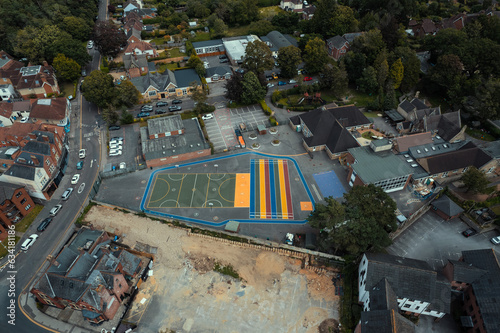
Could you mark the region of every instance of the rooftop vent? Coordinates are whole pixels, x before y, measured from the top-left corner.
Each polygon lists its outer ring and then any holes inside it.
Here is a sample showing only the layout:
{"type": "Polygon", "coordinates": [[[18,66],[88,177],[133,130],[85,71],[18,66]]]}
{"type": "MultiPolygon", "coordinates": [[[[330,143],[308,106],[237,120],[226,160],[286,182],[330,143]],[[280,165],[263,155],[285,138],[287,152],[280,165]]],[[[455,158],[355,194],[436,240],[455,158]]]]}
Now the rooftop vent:
{"type": "Polygon", "coordinates": [[[434,152],[436,149],[436,147],[432,146],[431,148],[434,152]]]}
{"type": "Polygon", "coordinates": [[[414,168],[418,167],[418,164],[415,163],[410,165],[412,166],[410,167],[414,168]]]}
{"type": "Polygon", "coordinates": [[[428,148],[424,148],[425,152],[428,152],[429,151],[428,148]]]}
{"type": "Polygon", "coordinates": [[[438,135],[436,135],[437,140],[438,139],[440,139],[442,138],[438,135]]]}
{"type": "Polygon", "coordinates": [[[444,149],[445,148],[448,148],[448,145],[447,144],[443,144],[444,149]]]}
{"type": "Polygon", "coordinates": [[[417,152],[419,155],[421,152],[421,151],[417,149],[416,153],[417,152]]]}

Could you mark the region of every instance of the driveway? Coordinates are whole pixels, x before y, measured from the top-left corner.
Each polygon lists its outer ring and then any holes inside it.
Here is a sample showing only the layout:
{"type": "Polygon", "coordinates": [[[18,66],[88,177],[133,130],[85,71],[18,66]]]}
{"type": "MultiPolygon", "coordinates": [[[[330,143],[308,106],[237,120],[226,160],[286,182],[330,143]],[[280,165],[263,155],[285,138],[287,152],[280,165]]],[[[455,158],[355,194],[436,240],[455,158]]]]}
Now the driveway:
{"type": "Polygon", "coordinates": [[[461,257],[461,252],[465,250],[472,250],[490,248],[495,247],[489,240],[499,233],[494,230],[475,235],[468,238],[466,238],[460,233],[469,227],[459,219],[453,219],[446,222],[430,210],[424,215],[397,238],[392,245],[387,248],[388,253],[399,256],[423,260],[427,262],[434,270],[439,270],[447,264],[448,259],[456,260],[461,257]]]}

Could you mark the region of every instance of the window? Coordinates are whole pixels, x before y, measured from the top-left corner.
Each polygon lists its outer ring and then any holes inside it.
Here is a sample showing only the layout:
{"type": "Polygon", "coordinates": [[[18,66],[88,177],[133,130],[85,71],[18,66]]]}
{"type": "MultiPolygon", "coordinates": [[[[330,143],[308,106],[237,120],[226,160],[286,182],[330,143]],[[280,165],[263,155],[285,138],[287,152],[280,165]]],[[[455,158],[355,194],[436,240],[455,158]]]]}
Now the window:
{"type": "Polygon", "coordinates": [[[26,202],[26,198],[23,198],[20,203],[23,204],[26,202]]]}
{"type": "Polygon", "coordinates": [[[151,91],[147,94],[149,94],[149,96],[155,96],[156,95],[156,91],[151,91]]]}
{"type": "Polygon", "coordinates": [[[29,203],[25,208],[26,212],[27,211],[31,208],[31,206],[29,203]]]}
{"type": "Polygon", "coordinates": [[[46,163],[49,167],[50,165],[51,164],[49,159],[46,159],[46,163]]]}
{"type": "Polygon", "coordinates": [[[16,193],[16,198],[19,198],[22,194],[22,192],[20,191],[16,193]]]}

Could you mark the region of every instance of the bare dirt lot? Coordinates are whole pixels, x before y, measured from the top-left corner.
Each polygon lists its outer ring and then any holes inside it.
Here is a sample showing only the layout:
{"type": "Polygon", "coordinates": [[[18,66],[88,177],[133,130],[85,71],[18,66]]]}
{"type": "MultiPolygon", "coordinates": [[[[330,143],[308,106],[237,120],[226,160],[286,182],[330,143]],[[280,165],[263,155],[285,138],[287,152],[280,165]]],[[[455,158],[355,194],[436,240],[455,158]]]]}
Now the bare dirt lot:
{"type": "Polygon", "coordinates": [[[318,332],[338,319],[338,298],[335,294],[331,276],[318,274],[300,267],[300,261],[273,252],[239,247],[204,238],[189,236],[185,230],[170,227],[159,222],[95,205],[87,215],[85,220],[95,227],[123,236],[121,242],[137,249],[137,241],[157,248],[153,269],[153,276],[143,283],[126,320],[138,323],[140,332],[227,332],[318,332]],[[214,271],[215,263],[222,267],[232,266],[241,278],[237,279],[214,271]]]}

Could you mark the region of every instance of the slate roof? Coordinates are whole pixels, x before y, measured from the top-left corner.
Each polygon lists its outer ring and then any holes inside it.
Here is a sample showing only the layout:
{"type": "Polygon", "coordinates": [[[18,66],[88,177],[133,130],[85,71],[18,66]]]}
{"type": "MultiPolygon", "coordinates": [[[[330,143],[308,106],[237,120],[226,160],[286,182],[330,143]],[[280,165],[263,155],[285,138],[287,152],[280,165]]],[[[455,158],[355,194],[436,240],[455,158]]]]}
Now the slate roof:
{"type": "Polygon", "coordinates": [[[330,105],[325,105],[325,108],[339,121],[341,125],[347,128],[358,126],[362,126],[371,124],[370,120],[359,110],[356,106],[352,105],[337,107],[332,107],[330,103],[330,105]]]}
{"type": "Polygon", "coordinates": [[[138,30],[134,28],[129,29],[126,34],[127,40],[128,40],[133,37],[136,37],[139,41],[142,40],[141,37],[141,30],[138,30]]]}
{"type": "Polygon", "coordinates": [[[215,39],[217,40],[213,40],[194,42],[192,44],[194,48],[194,49],[204,47],[212,47],[224,45],[222,39],[215,39]]]}
{"type": "Polygon", "coordinates": [[[481,315],[487,332],[497,332],[500,325],[500,267],[498,255],[493,249],[485,249],[481,250],[462,251],[463,261],[487,272],[486,274],[471,283],[481,315]]]}
{"type": "Polygon", "coordinates": [[[412,333],[416,331],[415,325],[409,320],[404,317],[396,310],[377,310],[373,311],[361,312],[361,332],[376,333],[412,333]]]}
{"type": "Polygon", "coordinates": [[[1,203],[5,200],[10,200],[12,197],[15,191],[21,187],[20,185],[12,184],[4,182],[0,182],[0,203],[1,203]]]}
{"type": "Polygon", "coordinates": [[[448,196],[444,195],[437,199],[432,202],[432,206],[438,209],[444,213],[448,216],[454,216],[459,214],[463,212],[464,210],[454,202],[448,197],[448,196]]]}
{"type": "Polygon", "coordinates": [[[198,85],[201,85],[201,81],[199,76],[196,72],[195,70],[190,68],[190,69],[177,70],[173,73],[175,77],[176,84],[178,88],[184,88],[189,87],[192,82],[194,81],[198,83],[198,85]]]}
{"type": "Polygon", "coordinates": [[[207,77],[211,77],[216,74],[220,76],[223,76],[227,74],[231,74],[232,76],[232,71],[230,67],[228,66],[218,66],[214,67],[210,67],[206,69],[206,73],[205,76],[207,77]]]}
{"type": "Polygon", "coordinates": [[[496,159],[499,159],[500,157],[500,140],[495,140],[497,141],[487,142],[486,145],[482,149],[492,157],[496,159]]]}
{"type": "Polygon", "coordinates": [[[120,252],[119,250],[118,258],[122,266],[125,273],[131,276],[135,275],[134,274],[137,270],[141,262],[141,259],[125,250],[121,250],[120,252]]]}
{"type": "Polygon", "coordinates": [[[349,44],[347,40],[343,37],[339,35],[327,39],[327,45],[330,45],[336,49],[341,49],[344,45],[349,44]]]}
{"type": "Polygon", "coordinates": [[[50,156],[50,144],[43,142],[33,140],[29,140],[23,148],[24,153],[25,152],[41,154],[46,156],[50,156]]]}
{"type": "Polygon", "coordinates": [[[347,33],[342,36],[348,43],[352,43],[356,38],[364,34],[364,32],[356,32],[352,33],[347,33]]]}
{"type": "Polygon", "coordinates": [[[380,254],[366,253],[368,264],[366,282],[366,291],[370,290],[378,284],[382,279],[386,278],[394,291],[399,298],[405,298],[429,302],[429,309],[447,313],[450,313],[451,289],[448,282],[444,280],[424,261],[385,254],[380,254]]]}
{"type": "Polygon", "coordinates": [[[282,47],[293,46],[298,47],[297,42],[293,43],[288,39],[283,34],[278,31],[274,30],[274,31],[269,32],[266,36],[272,45],[271,44],[271,49],[277,51],[282,47]]]}
{"type": "Polygon", "coordinates": [[[433,142],[432,137],[432,132],[425,132],[423,133],[414,134],[397,137],[394,139],[397,146],[397,150],[400,152],[404,152],[408,151],[411,147],[420,146],[418,145],[428,144],[433,142]]]}
{"type": "Polygon", "coordinates": [[[52,297],[58,297],[76,302],[78,302],[89,287],[85,282],[75,279],[67,278],[56,274],[50,273],[45,273],[38,281],[34,288],[35,288],[52,297]]]}
{"type": "Polygon", "coordinates": [[[405,100],[399,104],[399,108],[400,106],[402,109],[408,113],[414,110],[415,106],[408,100],[405,100]]]}
{"type": "Polygon", "coordinates": [[[448,260],[453,266],[453,278],[452,276],[453,281],[469,283],[470,285],[474,281],[480,278],[487,273],[487,271],[476,267],[468,263],[462,261],[448,260]]]}
{"type": "Polygon", "coordinates": [[[13,61],[13,57],[9,55],[9,54],[2,50],[0,52],[0,68],[1,68],[11,61],[12,59],[13,61]]]}
{"type": "Polygon", "coordinates": [[[136,55],[132,54],[124,54],[122,57],[124,64],[125,69],[128,70],[133,67],[141,68],[146,67],[148,67],[148,62],[146,54],[140,54],[136,55]]]}
{"type": "Polygon", "coordinates": [[[97,258],[95,258],[91,255],[86,252],[82,253],[78,259],[73,265],[69,271],[66,276],[68,277],[77,279],[85,281],[88,276],[92,271],[91,269],[97,261],[97,258]]]}
{"type": "Polygon", "coordinates": [[[174,76],[173,72],[167,69],[163,74],[155,73],[148,73],[143,76],[132,78],[130,80],[134,86],[138,89],[141,94],[145,93],[150,86],[152,86],[156,89],[160,91],[165,91],[168,85],[171,83],[178,87],[175,76],[174,76]]]}
{"type": "Polygon", "coordinates": [[[348,151],[356,161],[351,166],[358,176],[362,179],[365,184],[372,183],[372,184],[383,180],[410,175],[415,171],[413,169],[408,163],[397,156],[390,151],[374,152],[372,148],[368,146],[353,148],[348,149],[348,151]]]}
{"type": "Polygon", "coordinates": [[[24,179],[29,180],[34,180],[35,174],[35,168],[33,167],[23,165],[15,164],[11,166],[10,166],[8,170],[4,173],[5,175],[24,179]]]}
{"type": "Polygon", "coordinates": [[[431,115],[422,119],[425,123],[425,131],[433,131],[445,140],[449,141],[459,133],[461,129],[460,111],[456,111],[443,114],[431,115]]]}
{"type": "Polygon", "coordinates": [[[57,256],[54,263],[49,267],[48,272],[55,273],[62,275],[65,275],[70,268],[72,264],[79,256],[79,252],[69,247],[65,247],[57,256]]]}

